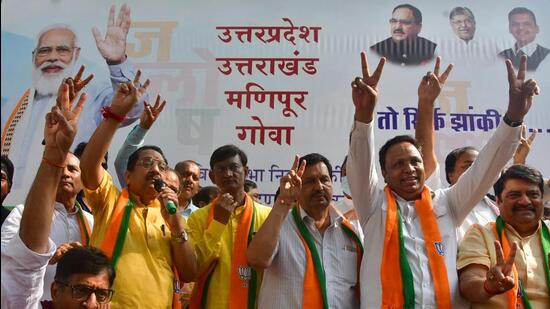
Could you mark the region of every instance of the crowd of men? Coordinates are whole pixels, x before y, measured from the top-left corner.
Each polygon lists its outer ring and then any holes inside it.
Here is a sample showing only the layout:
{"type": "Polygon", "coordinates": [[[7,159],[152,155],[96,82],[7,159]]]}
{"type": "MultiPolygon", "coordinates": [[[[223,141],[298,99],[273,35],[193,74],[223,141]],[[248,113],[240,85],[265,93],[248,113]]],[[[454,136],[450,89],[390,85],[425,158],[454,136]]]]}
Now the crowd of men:
{"type": "MultiPolygon", "coordinates": [[[[441,58],[436,59],[434,69],[421,78],[418,89],[418,115],[415,136],[401,135],[389,139],[379,148],[378,159],[383,181],[377,176],[373,121],[382,77],[386,59],[382,57],[374,71],[370,71],[366,54],[361,52],[361,74],[350,83],[355,112],[347,156],[342,165],[344,201],[337,205],[333,203],[332,163],[318,152],[295,157],[290,171],[282,177],[273,206],[259,203],[257,185],[247,180],[248,156],[236,145],[224,145],[212,151],[208,176],[215,186],[200,188],[200,167],[190,157],[170,166],[160,145],[143,145],[166,103],[159,94],[151,105],[146,98],[150,80],[143,81],[139,69],[131,80],[118,82],[109,102],[101,111],[103,117],[87,141],[71,153],[89,98],[82,83],[83,68],[74,77],[60,80],[53,107],[45,114],[42,157],[24,203],[9,211],[2,206],[1,255],[2,265],[1,308],[377,308],[550,308],[550,219],[544,211],[544,193],[550,185],[536,168],[524,164],[536,135],[526,136],[523,121],[540,89],[535,80],[526,78],[528,56],[521,56],[517,73],[511,60],[506,60],[509,100],[504,117],[483,149],[464,147],[452,151],[444,162],[447,187],[438,180],[440,165],[436,158],[433,117],[435,102],[454,66],[441,70],[441,58]],[[107,152],[118,129],[139,109],[142,114],[116,155],[115,168],[120,188],[106,168],[107,152]]],[[[18,171],[7,156],[2,156],[2,203],[8,194],[18,171]]],[[[113,27],[129,24],[129,8],[123,7],[116,23],[111,9],[113,27]]],[[[46,58],[60,52],[51,46],[46,58]]]]}

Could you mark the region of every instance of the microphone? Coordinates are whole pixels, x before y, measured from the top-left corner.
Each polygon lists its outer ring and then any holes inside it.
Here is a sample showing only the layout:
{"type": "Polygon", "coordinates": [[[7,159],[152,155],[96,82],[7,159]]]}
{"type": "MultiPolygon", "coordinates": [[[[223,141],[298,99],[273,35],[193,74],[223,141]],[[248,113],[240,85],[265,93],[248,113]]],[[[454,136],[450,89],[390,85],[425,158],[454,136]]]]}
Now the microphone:
{"type": "MultiPolygon", "coordinates": [[[[165,198],[163,198],[163,201],[167,210],[169,214],[173,214],[176,213],[177,209],[173,201],[165,198]]],[[[157,192],[159,192],[166,186],[165,182],[161,179],[154,179],[154,187],[157,192]]]]}

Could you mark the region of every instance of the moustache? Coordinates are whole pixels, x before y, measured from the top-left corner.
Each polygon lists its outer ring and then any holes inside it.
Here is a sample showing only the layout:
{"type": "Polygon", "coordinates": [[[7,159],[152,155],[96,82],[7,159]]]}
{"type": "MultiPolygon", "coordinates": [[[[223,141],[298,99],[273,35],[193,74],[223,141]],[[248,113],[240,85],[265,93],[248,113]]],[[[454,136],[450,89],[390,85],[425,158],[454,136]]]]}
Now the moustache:
{"type": "Polygon", "coordinates": [[[517,205],[513,206],[512,211],[512,212],[516,212],[526,210],[532,211],[534,212],[536,210],[534,206],[530,204],[528,205],[517,205]]]}
{"type": "Polygon", "coordinates": [[[149,181],[150,180],[159,179],[161,178],[160,174],[156,172],[151,171],[146,174],[145,179],[149,181]]]}
{"type": "Polygon", "coordinates": [[[41,65],[37,67],[38,69],[42,70],[48,67],[55,66],[59,67],[64,70],[65,69],[66,69],[68,65],[59,60],[57,60],[53,62],[45,62],[41,64],[41,65]]]}
{"type": "Polygon", "coordinates": [[[403,32],[401,29],[397,29],[392,32],[395,34],[404,34],[404,30],[403,32]]]}

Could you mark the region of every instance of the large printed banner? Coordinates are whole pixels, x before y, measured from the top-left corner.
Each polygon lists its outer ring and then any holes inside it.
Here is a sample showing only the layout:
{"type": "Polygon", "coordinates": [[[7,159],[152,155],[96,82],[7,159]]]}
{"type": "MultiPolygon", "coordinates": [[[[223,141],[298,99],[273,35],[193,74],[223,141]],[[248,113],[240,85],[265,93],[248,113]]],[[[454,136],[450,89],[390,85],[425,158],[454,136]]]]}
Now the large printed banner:
{"type": "MultiPolygon", "coordinates": [[[[250,179],[258,183],[264,201],[270,205],[280,178],[290,167],[294,154],[321,153],[328,157],[334,165],[335,200],[340,199],[340,166],[346,153],[354,109],[351,99],[351,81],[361,74],[360,52],[365,49],[373,68],[381,55],[389,58],[379,86],[375,139],[377,146],[396,134],[414,134],[418,85],[422,76],[433,69],[436,55],[442,56],[443,67],[452,62],[455,66],[436,104],[435,122],[437,154],[442,166],[447,153],[455,148],[469,145],[481,148],[501,120],[507,105],[507,81],[504,57],[515,58],[524,53],[530,56],[528,78],[536,78],[542,89],[525,121],[530,131],[538,132],[527,162],[550,177],[550,165],[547,160],[550,147],[550,57],[550,4],[547,0],[529,1],[420,1],[410,1],[411,6],[392,11],[400,1],[290,1],[242,0],[220,1],[129,1],[131,25],[126,41],[127,62],[120,68],[109,68],[97,47],[91,29],[96,26],[103,37],[107,30],[109,9],[114,3],[116,18],[123,2],[68,0],[36,1],[2,1],[1,65],[2,153],[7,153],[16,165],[14,185],[5,204],[22,203],[41,159],[44,115],[54,101],[36,89],[52,88],[46,75],[71,76],[82,63],[96,77],[84,91],[93,94],[88,101],[87,118],[92,120],[80,125],[80,142],[87,139],[101,118],[98,106],[108,103],[113,75],[129,76],[134,68],[139,68],[153,81],[148,93],[151,101],[159,92],[169,103],[147,136],[146,143],[163,147],[171,166],[180,160],[192,159],[201,164],[201,185],[207,185],[210,153],[217,147],[230,143],[240,146],[249,155],[250,179]],[[40,33],[59,23],[69,25],[78,38],[73,46],[39,46],[40,33]],[[54,53],[71,60],[53,67],[39,66],[36,55],[54,53]],[[527,7],[509,18],[509,12],[517,7],[527,7]]],[[[114,174],[112,160],[135,122],[118,131],[110,149],[109,171],[114,174]]]]}

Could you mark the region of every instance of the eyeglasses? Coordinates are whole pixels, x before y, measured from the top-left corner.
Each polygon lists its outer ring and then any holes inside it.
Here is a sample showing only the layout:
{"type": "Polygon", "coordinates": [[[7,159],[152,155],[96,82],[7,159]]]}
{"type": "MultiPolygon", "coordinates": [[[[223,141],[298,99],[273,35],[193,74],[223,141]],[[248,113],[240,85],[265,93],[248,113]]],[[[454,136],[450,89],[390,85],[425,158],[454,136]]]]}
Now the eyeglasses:
{"type": "Polygon", "coordinates": [[[456,20],[452,21],[452,24],[458,26],[465,25],[469,26],[473,25],[474,21],[470,19],[467,19],[463,20],[456,20]]]}
{"type": "Polygon", "coordinates": [[[168,165],[163,161],[155,159],[151,157],[144,157],[137,162],[137,165],[140,165],[147,169],[149,169],[155,164],[157,165],[160,171],[166,171],[168,167],[168,165]]]}
{"type": "Polygon", "coordinates": [[[97,302],[100,304],[105,304],[110,302],[114,293],[113,289],[107,289],[93,288],[89,286],[81,284],[76,284],[74,285],[63,282],[56,280],[55,282],[61,285],[71,288],[72,298],[80,301],[88,299],[93,292],[96,297],[97,302]]]}
{"type": "Polygon", "coordinates": [[[44,57],[52,53],[54,49],[58,55],[63,56],[63,57],[68,56],[72,53],[75,48],[80,48],[78,47],[72,47],[64,45],[60,45],[62,46],[45,46],[38,48],[36,48],[33,52],[39,57],[44,57]]]}
{"type": "Polygon", "coordinates": [[[410,25],[414,23],[414,20],[405,20],[392,18],[388,21],[393,25],[399,23],[406,26],[410,25]]]}

